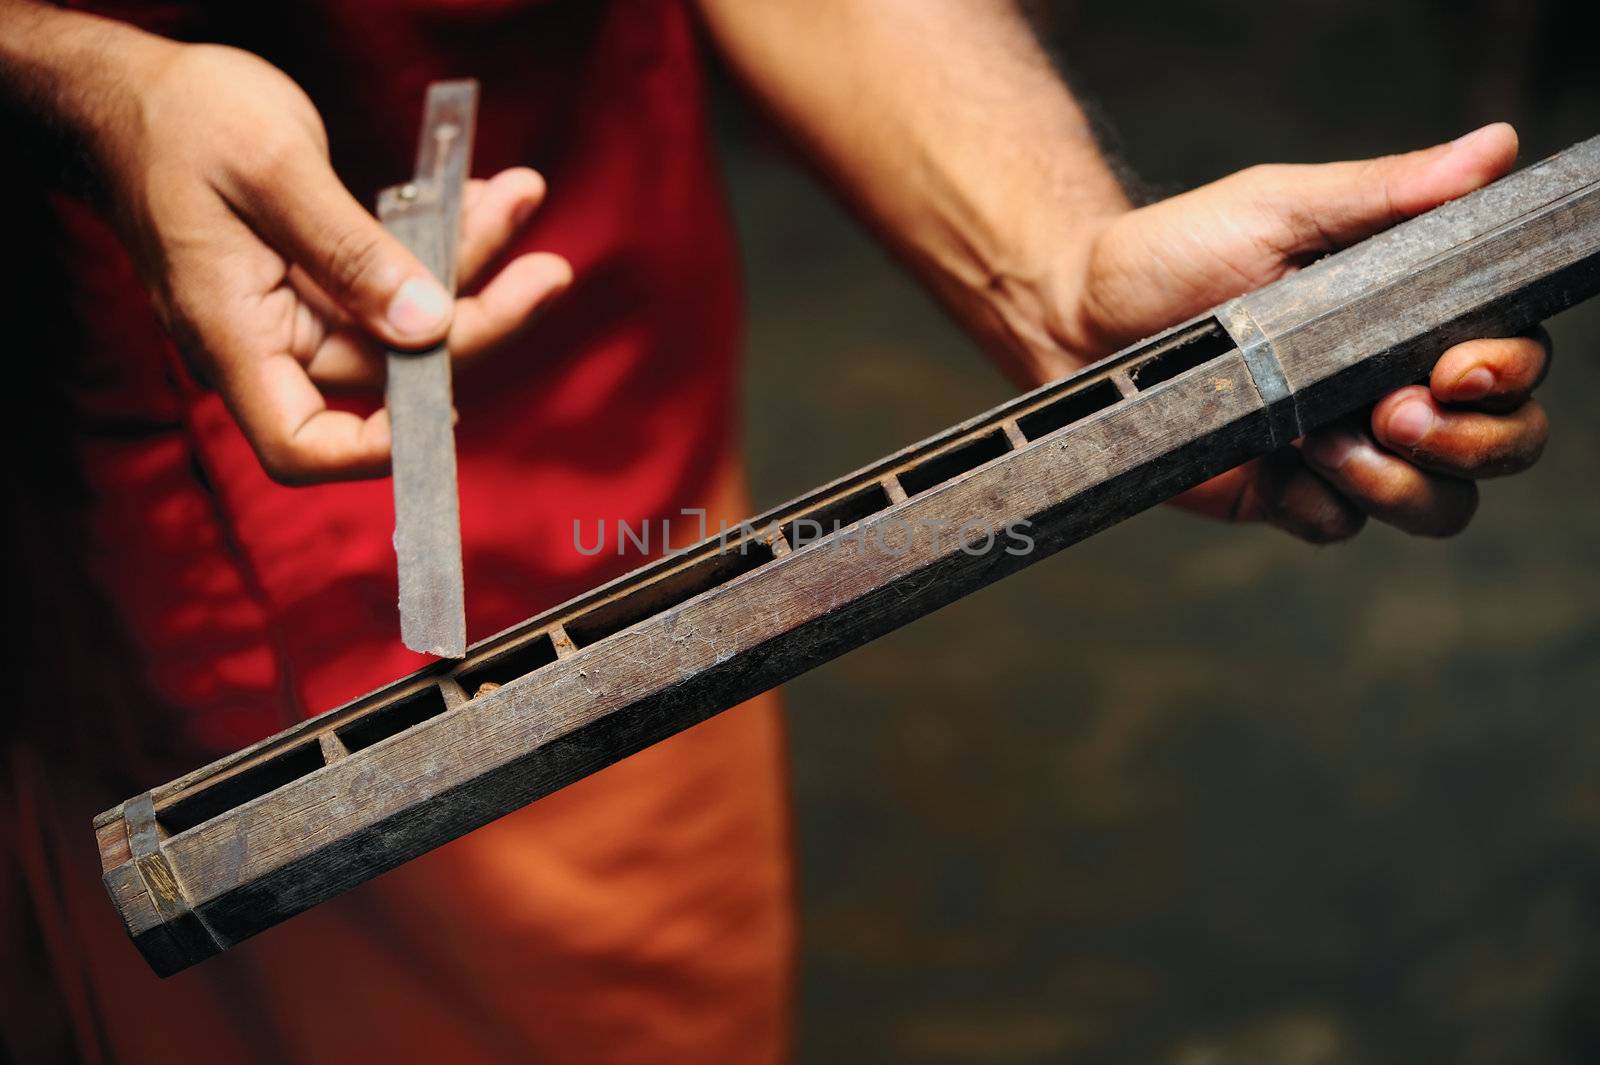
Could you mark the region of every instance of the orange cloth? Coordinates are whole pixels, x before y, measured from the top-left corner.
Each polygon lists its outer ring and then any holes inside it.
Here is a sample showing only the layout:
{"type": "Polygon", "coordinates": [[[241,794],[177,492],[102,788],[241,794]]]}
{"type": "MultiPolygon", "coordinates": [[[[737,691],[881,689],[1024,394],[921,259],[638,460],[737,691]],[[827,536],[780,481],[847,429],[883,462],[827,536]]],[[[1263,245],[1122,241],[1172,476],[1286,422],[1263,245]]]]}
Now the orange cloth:
{"type": "MultiPolygon", "coordinates": [[[[13,740],[0,790],[0,844],[11,859],[0,879],[0,926],[7,929],[6,987],[0,997],[0,1034],[16,1062],[225,1063],[275,1065],[426,1062],[459,1065],[750,1062],[785,1061],[789,1038],[793,929],[782,728],[778,698],[771,693],[709,720],[164,981],[154,977],[129,942],[100,885],[88,819],[118,799],[99,780],[25,738],[13,740]]],[[[713,516],[743,513],[731,474],[708,509],[713,516]]]]}
{"type": "Polygon", "coordinates": [[[94,805],[82,789],[69,790],[32,751],[14,748],[0,796],[0,841],[12,859],[0,881],[0,909],[8,934],[0,1023],[11,1059],[28,1065],[55,1061],[288,1065],[427,1062],[453,1065],[778,1062],[786,1059],[792,943],[784,802],[775,768],[782,749],[776,698],[769,695],[748,703],[477,831],[163,982],[133,950],[100,886],[87,822],[94,805]]]}

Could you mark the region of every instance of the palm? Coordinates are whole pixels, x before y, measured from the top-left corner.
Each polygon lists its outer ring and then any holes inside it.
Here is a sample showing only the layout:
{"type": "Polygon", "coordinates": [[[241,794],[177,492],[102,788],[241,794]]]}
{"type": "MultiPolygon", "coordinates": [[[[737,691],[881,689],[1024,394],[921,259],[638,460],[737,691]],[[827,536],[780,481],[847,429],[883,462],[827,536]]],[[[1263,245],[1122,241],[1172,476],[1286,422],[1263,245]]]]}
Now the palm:
{"type": "MultiPolygon", "coordinates": [[[[1232,298],[1272,282],[1298,268],[1312,254],[1289,242],[1261,214],[1228,212],[1208,203],[1210,187],[1119,217],[1102,232],[1092,248],[1080,328],[1105,353],[1161,331],[1232,298]]],[[[1251,521],[1273,518],[1272,506],[1297,464],[1276,458],[1252,461],[1205,482],[1174,500],[1178,505],[1217,518],[1251,521]]]]}
{"type": "MultiPolygon", "coordinates": [[[[1271,282],[1320,257],[1483,185],[1511,168],[1517,143],[1510,127],[1494,126],[1450,144],[1403,156],[1353,163],[1252,168],[1188,193],[1111,219],[1087,249],[1081,292],[1060,332],[1067,347],[1096,356],[1120,348],[1271,282]]],[[[1428,388],[1413,386],[1396,392],[1348,424],[1317,430],[1295,446],[1223,474],[1178,497],[1180,505],[1220,518],[1272,521],[1309,541],[1348,538],[1370,515],[1410,531],[1444,536],[1463,527],[1477,505],[1474,479],[1524,467],[1536,458],[1545,434],[1542,410],[1524,400],[1546,364],[1543,344],[1539,340],[1471,341],[1442,354],[1428,388]],[[1396,419],[1403,408],[1425,438],[1406,436],[1396,419]],[[1470,373],[1489,383],[1474,390],[1462,387],[1470,373]],[[1479,400],[1508,415],[1469,410],[1479,400]]]]}

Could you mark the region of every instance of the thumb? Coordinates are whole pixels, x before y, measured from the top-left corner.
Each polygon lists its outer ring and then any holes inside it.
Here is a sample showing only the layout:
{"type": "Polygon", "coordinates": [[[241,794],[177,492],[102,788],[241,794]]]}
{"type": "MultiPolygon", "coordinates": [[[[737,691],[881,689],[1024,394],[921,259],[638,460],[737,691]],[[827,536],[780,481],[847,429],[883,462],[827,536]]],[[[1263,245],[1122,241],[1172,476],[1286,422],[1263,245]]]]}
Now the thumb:
{"type": "Polygon", "coordinates": [[[453,311],[453,298],[411,252],[354,199],[319,152],[297,152],[273,168],[270,180],[246,190],[237,206],[249,224],[293,264],[298,266],[342,309],[376,338],[396,348],[423,348],[445,339],[453,311]]]}
{"type": "Polygon", "coordinates": [[[1490,183],[1513,167],[1519,146],[1516,131],[1504,122],[1480,128],[1452,142],[1404,154],[1359,161],[1316,165],[1267,166],[1240,175],[1258,183],[1258,200],[1288,226],[1287,241],[1279,250],[1290,255],[1318,254],[1339,249],[1490,183]]]}

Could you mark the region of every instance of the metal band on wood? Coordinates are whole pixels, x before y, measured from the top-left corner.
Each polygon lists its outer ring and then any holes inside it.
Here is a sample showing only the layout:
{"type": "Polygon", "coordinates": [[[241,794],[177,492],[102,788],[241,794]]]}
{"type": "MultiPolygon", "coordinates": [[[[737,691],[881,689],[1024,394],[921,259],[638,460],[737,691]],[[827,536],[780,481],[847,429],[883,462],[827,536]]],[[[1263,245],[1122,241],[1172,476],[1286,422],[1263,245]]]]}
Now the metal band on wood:
{"type": "Polygon", "coordinates": [[[215,954],[227,946],[189,905],[180,882],[163,853],[153,796],[147,792],[128,801],[123,807],[129,852],[133,863],[156,911],[160,914],[174,952],[183,958],[199,960],[215,954]]]}
{"type": "Polygon", "coordinates": [[[1268,408],[1269,427],[1273,441],[1278,446],[1284,446],[1304,435],[1296,397],[1286,378],[1282,364],[1271,341],[1265,334],[1240,298],[1221,306],[1216,317],[1236,343],[1263,402],[1268,408]]]}

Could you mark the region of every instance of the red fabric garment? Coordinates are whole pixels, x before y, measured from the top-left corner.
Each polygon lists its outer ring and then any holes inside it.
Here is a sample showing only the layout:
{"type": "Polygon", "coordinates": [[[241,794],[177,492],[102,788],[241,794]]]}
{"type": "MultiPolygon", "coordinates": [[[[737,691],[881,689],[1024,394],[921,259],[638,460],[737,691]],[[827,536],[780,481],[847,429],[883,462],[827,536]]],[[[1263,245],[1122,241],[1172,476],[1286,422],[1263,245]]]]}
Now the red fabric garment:
{"type": "MultiPolygon", "coordinates": [[[[290,489],[270,483],[218,398],[186,378],[111,230],[79,201],[53,195],[61,288],[74,328],[61,347],[67,454],[79,490],[55,519],[73,535],[34,537],[82,586],[36,592],[59,615],[40,641],[65,650],[23,739],[12,739],[0,807],[14,861],[0,884],[0,919],[45,973],[20,966],[0,1027],[17,1060],[38,1060],[28,1048],[68,1046],[86,1060],[350,1061],[352,1023],[384,1024],[387,1061],[772,1061],[783,1053],[791,940],[781,741],[773,699],[729,713],[164,984],[152,979],[121,935],[94,878],[86,817],[100,807],[403,675],[424,661],[399,644],[389,481],[290,489]]],[[[739,293],[733,243],[710,150],[697,46],[689,14],[677,0],[426,0],[228,5],[151,1],[84,5],[179,39],[237,44],[277,64],[305,87],[325,118],[336,168],[358,198],[408,176],[425,84],[440,77],[478,77],[482,99],[474,173],[530,164],[547,176],[549,196],[516,250],[555,250],[572,261],[576,283],[519,343],[457,375],[456,399],[469,639],[481,638],[639,563],[640,558],[575,550],[572,522],[660,519],[696,505],[733,519],[744,509],[734,445],[739,293]]]]}
{"type": "MultiPolygon", "coordinates": [[[[425,86],[434,79],[470,74],[483,81],[475,173],[531,164],[546,175],[550,194],[516,250],[555,250],[571,260],[577,280],[523,343],[459,374],[455,391],[470,638],[481,638],[638,561],[574,551],[571,521],[657,516],[705,495],[734,425],[739,292],[731,235],[709,149],[695,40],[679,3],[364,3],[280,5],[102,4],[179,37],[237,42],[301,80],[324,115],[337,169],[360,198],[409,175],[425,86]]],[[[385,480],[290,490],[270,483],[216,395],[168,383],[175,363],[125,259],[99,220],[69,204],[67,222],[91,387],[78,389],[84,465],[98,503],[96,539],[108,545],[98,577],[129,616],[160,692],[208,742],[230,749],[282,720],[283,679],[300,712],[326,709],[422,664],[397,641],[391,487],[385,480]],[[229,545],[225,562],[190,509],[197,485],[229,545]],[[130,442],[123,428],[130,418],[172,429],[130,442]],[[211,705],[224,693],[235,724],[223,724],[211,705]]]]}

